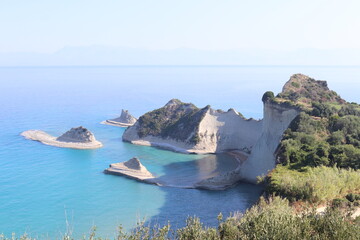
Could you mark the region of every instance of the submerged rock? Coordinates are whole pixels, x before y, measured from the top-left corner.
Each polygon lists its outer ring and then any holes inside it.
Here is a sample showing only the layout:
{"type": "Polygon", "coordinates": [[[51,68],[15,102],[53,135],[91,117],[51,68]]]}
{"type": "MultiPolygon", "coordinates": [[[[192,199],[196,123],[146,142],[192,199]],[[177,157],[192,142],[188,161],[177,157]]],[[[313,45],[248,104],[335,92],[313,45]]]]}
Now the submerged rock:
{"type": "Polygon", "coordinates": [[[92,142],[96,140],[93,134],[87,129],[81,126],[80,127],[72,128],[56,139],[57,141],[68,142],[76,142],[87,143],[92,142]]]}

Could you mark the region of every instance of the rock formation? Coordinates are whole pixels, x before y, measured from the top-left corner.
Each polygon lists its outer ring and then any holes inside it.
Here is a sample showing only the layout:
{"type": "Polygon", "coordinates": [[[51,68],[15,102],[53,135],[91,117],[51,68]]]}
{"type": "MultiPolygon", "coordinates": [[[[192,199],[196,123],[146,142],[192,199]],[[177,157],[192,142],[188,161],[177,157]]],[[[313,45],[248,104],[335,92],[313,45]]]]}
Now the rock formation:
{"type": "Polygon", "coordinates": [[[134,125],[136,123],[137,119],[128,112],[128,110],[126,110],[122,109],[122,111],[120,117],[113,119],[107,120],[104,122],[103,123],[105,124],[117,126],[124,127],[126,127],[134,125]]]}
{"type": "Polygon", "coordinates": [[[59,137],[55,137],[50,135],[43,131],[37,130],[29,130],[20,134],[27,139],[38,141],[44,144],[59,147],[79,149],[93,149],[102,147],[102,143],[96,140],[93,134],[88,130],[82,126],[71,129],[59,137]]]}
{"type": "Polygon", "coordinates": [[[282,92],[276,96],[271,92],[266,92],[263,97],[264,107],[264,119],[259,121],[246,119],[232,108],[226,112],[211,109],[210,106],[200,109],[192,104],[182,102],[176,99],[169,101],[164,107],[142,115],[136,124],[125,131],[123,135],[123,140],[136,144],[154,146],[187,153],[215,153],[232,150],[239,150],[249,155],[248,159],[244,161],[241,168],[235,170],[228,176],[221,176],[215,179],[211,179],[206,182],[226,180],[231,175],[232,180],[237,178],[232,176],[238,174],[241,178],[251,182],[256,182],[257,176],[266,175],[276,165],[276,151],[285,131],[300,112],[313,110],[313,103],[331,103],[342,104],[346,102],[333,91],[328,88],[326,81],[319,81],[302,74],[294,74],[284,86],[282,92]]]}
{"type": "Polygon", "coordinates": [[[68,142],[72,142],[87,143],[92,142],[96,140],[93,134],[87,129],[81,126],[78,126],[80,127],[72,128],[56,139],[57,141],[68,142]]]}
{"type": "Polygon", "coordinates": [[[125,176],[136,180],[158,185],[156,181],[154,176],[146,169],[146,167],[141,164],[140,160],[136,157],[135,157],[125,162],[110,164],[109,168],[105,170],[104,169],[104,173],[109,174],[125,176]]]}
{"type": "Polygon", "coordinates": [[[278,146],[282,138],[284,132],[299,113],[299,109],[295,108],[281,106],[280,104],[272,103],[267,100],[264,104],[264,116],[263,123],[261,131],[261,135],[253,147],[249,158],[245,161],[240,170],[240,176],[247,181],[252,182],[256,182],[258,176],[265,175],[271,170],[275,167],[276,159],[275,153],[278,146]]]}
{"type": "Polygon", "coordinates": [[[247,119],[233,109],[224,112],[220,110],[215,110],[207,106],[201,109],[198,108],[192,104],[182,102],[176,99],[171,99],[164,107],[145,114],[141,116],[136,124],[125,131],[123,135],[123,140],[136,144],[156,146],[181,152],[194,153],[213,153],[231,150],[242,150],[250,153],[252,147],[261,134],[261,129],[262,121],[247,119]]]}

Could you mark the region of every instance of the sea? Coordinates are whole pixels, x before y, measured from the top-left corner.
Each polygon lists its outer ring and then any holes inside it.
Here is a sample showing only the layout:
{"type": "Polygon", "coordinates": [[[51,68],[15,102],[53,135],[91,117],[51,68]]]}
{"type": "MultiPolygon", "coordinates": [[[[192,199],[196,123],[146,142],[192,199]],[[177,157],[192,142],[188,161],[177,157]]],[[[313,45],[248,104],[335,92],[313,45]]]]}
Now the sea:
{"type": "Polygon", "coordinates": [[[197,155],[176,153],[152,147],[133,145],[120,140],[125,129],[99,123],[104,120],[118,117],[122,109],[126,109],[136,117],[166,104],[170,99],[177,98],[184,102],[190,102],[201,108],[210,105],[214,108],[226,110],[234,108],[248,118],[261,119],[263,115],[262,94],[268,90],[278,93],[293,73],[303,73],[319,80],[327,80],[330,88],[336,91],[349,102],[359,102],[360,78],[360,67],[354,66],[145,66],[81,66],[77,67],[0,67],[0,232],[6,236],[27,234],[42,239],[55,239],[71,233],[76,239],[88,234],[95,225],[97,235],[110,238],[115,237],[119,225],[130,231],[139,222],[163,225],[169,222],[174,229],[183,227],[188,217],[198,216],[205,226],[216,226],[218,213],[222,213],[225,217],[234,212],[244,212],[256,202],[264,190],[259,186],[242,182],[224,191],[214,191],[183,188],[205,177],[228,171],[234,167],[234,159],[227,154],[197,155]],[[94,133],[95,137],[104,144],[103,148],[92,150],[79,150],[53,147],[25,139],[19,134],[23,131],[33,129],[44,130],[56,137],[75,126],[84,126],[94,133]],[[102,172],[112,163],[125,161],[135,156],[139,157],[148,170],[170,183],[174,187],[161,187],[137,182],[120,176],[107,175],[102,172]]]}

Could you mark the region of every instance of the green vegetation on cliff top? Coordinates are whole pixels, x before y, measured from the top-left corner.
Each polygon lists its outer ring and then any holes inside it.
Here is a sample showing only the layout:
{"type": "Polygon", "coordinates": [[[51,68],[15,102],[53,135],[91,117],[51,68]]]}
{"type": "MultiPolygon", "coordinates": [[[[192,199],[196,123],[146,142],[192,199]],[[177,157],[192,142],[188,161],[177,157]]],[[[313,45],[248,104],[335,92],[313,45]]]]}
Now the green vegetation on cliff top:
{"type": "Polygon", "coordinates": [[[165,138],[170,138],[185,142],[191,144],[196,144],[198,141],[198,136],[196,135],[199,123],[204,116],[206,112],[210,107],[209,105],[202,109],[197,108],[196,106],[190,103],[184,103],[176,99],[172,99],[163,107],[152,111],[147,113],[140,117],[138,121],[139,123],[137,130],[139,136],[142,137],[150,135],[153,136],[165,138]]]}
{"type": "Polygon", "coordinates": [[[342,99],[334,92],[328,89],[326,82],[315,80],[303,75],[298,74],[293,76],[285,85],[282,93],[270,100],[279,104],[288,101],[301,108],[301,113],[292,122],[284,134],[276,154],[279,165],[267,176],[267,190],[269,194],[276,194],[294,201],[300,200],[314,203],[331,202],[335,197],[344,199],[347,194],[360,194],[360,148],[360,106],[355,103],[349,103],[342,99]]]}

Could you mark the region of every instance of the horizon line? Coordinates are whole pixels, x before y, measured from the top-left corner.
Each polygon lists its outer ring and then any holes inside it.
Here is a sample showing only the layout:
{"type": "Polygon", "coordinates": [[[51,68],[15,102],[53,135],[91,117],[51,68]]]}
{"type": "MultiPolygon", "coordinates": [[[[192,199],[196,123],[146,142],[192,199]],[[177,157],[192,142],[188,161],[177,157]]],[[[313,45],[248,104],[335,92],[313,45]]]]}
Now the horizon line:
{"type": "Polygon", "coordinates": [[[97,68],[115,68],[120,67],[118,68],[135,67],[133,68],[140,67],[138,68],[145,67],[200,67],[198,68],[205,67],[324,67],[329,68],[327,67],[345,68],[343,67],[350,68],[355,68],[360,67],[360,63],[359,65],[310,65],[294,64],[296,65],[290,64],[289,65],[283,64],[271,64],[267,65],[263,64],[247,64],[249,65],[243,64],[195,64],[191,65],[181,64],[136,64],[126,65],[120,64],[118,65],[13,65],[5,66],[7,65],[0,66],[0,68],[92,68],[90,67],[97,68]]]}

